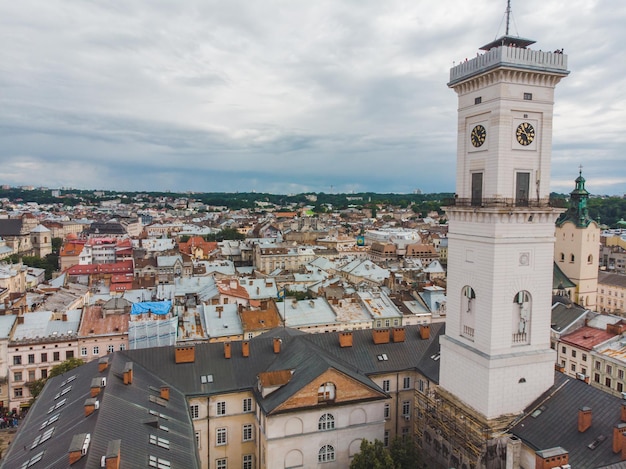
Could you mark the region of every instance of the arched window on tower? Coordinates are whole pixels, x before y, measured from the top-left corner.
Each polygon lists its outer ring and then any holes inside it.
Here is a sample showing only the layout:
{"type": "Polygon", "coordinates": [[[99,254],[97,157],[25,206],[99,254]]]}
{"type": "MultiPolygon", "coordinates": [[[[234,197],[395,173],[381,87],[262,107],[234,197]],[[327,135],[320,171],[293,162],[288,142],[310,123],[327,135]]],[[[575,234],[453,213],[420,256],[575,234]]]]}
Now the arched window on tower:
{"type": "Polygon", "coordinates": [[[590,264],[594,263],[593,262],[593,255],[590,254],[587,259],[587,263],[590,264]]]}
{"type": "Polygon", "coordinates": [[[560,261],[563,262],[564,262],[565,258],[565,255],[562,251],[560,254],[560,261]]]}
{"type": "Polygon", "coordinates": [[[570,262],[573,262],[571,263],[575,262],[575,256],[576,255],[572,254],[570,256],[570,262]]]}
{"type": "Polygon", "coordinates": [[[513,299],[512,318],[512,341],[514,345],[521,345],[528,344],[530,339],[531,311],[531,297],[528,291],[523,290],[515,294],[513,299]]]}
{"type": "Polygon", "coordinates": [[[475,314],[474,310],[475,308],[476,294],[472,287],[468,286],[464,286],[462,290],[461,303],[461,310],[460,314],[461,322],[461,335],[473,341],[474,340],[475,314]]]}

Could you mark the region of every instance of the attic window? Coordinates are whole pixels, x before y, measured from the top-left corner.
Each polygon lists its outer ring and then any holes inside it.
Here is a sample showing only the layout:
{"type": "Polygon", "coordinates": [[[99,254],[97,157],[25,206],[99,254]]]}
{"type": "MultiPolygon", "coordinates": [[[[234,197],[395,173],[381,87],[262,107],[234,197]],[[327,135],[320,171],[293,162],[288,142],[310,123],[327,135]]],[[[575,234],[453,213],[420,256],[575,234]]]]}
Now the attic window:
{"type": "Polygon", "coordinates": [[[56,410],[65,404],[66,400],[65,398],[61,400],[54,405],[49,408],[48,413],[52,413],[55,409],[56,410]]]}
{"type": "Polygon", "coordinates": [[[59,419],[60,414],[55,414],[48,419],[43,422],[40,427],[40,430],[53,423],[59,419]]]}
{"type": "Polygon", "coordinates": [[[606,440],[606,436],[605,436],[601,434],[591,443],[587,446],[589,449],[594,450],[605,440],[606,440]]]}
{"type": "Polygon", "coordinates": [[[66,380],[61,383],[60,387],[62,387],[76,379],[76,376],[78,375],[74,375],[70,377],[66,379],[66,380]]]}
{"type": "Polygon", "coordinates": [[[440,353],[435,353],[437,354],[431,355],[433,356],[429,357],[435,361],[438,361],[440,358],[440,353]]]}
{"type": "Polygon", "coordinates": [[[167,402],[166,400],[159,397],[158,396],[150,395],[149,397],[149,401],[157,404],[164,407],[167,406],[167,402]]]}
{"type": "Polygon", "coordinates": [[[380,354],[382,355],[378,355],[377,358],[380,361],[386,361],[388,360],[388,356],[385,354],[380,354]]]}
{"type": "Polygon", "coordinates": [[[151,434],[149,438],[150,445],[151,444],[156,445],[162,448],[167,449],[169,450],[170,444],[169,440],[159,437],[155,435],[151,434]]]}
{"type": "Polygon", "coordinates": [[[213,381],[213,375],[211,374],[209,375],[201,375],[201,383],[203,384],[212,383],[213,381]]]}
{"type": "Polygon", "coordinates": [[[160,469],[167,469],[171,468],[171,464],[170,461],[151,455],[149,455],[149,467],[154,467],[160,469]]]}
{"type": "Polygon", "coordinates": [[[165,420],[169,420],[169,418],[165,415],[156,411],[152,410],[149,410],[149,414],[155,416],[159,417],[160,418],[165,420]]]}
{"type": "Polygon", "coordinates": [[[37,454],[22,464],[19,469],[24,469],[32,466],[36,463],[40,461],[43,457],[45,451],[42,451],[37,454]]]}
{"type": "Polygon", "coordinates": [[[537,418],[545,409],[544,405],[543,407],[542,405],[541,407],[537,409],[533,412],[532,412],[530,416],[533,418],[537,418]]]}

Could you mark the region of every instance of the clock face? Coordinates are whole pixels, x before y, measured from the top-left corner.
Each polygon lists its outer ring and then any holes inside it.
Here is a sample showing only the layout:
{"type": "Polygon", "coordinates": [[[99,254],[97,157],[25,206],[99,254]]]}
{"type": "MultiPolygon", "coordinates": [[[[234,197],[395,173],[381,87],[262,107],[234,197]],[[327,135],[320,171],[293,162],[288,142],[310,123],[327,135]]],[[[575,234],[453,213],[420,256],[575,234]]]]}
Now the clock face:
{"type": "Polygon", "coordinates": [[[486,129],[481,125],[477,125],[472,129],[470,137],[472,145],[477,148],[483,145],[485,141],[486,137],[486,129]]]}
{"type": "Polygon", "coordinates": [[[516,136],[518,143],[524,146],[530,145],[533,141],[535,137],[535,131],[532,125],[527,122],[523,122],[517,127],[516,132],[516,136]]]}

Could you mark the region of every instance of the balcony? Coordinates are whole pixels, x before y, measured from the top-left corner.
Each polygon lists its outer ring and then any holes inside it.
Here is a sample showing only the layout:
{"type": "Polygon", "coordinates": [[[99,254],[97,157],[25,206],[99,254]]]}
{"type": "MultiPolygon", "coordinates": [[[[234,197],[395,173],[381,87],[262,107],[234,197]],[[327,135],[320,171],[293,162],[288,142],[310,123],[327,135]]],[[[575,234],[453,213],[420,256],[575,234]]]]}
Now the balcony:
{"type": "Polygon", "coordinates": [[[501,197],[491,198],[452,198],[444,199],[442,205],[445,207],[462,207],[501,208],[507,209],[519,207],[538,208],[567,208],[567,200],[558,198],[530,199],[500,198],[501,197]]]}

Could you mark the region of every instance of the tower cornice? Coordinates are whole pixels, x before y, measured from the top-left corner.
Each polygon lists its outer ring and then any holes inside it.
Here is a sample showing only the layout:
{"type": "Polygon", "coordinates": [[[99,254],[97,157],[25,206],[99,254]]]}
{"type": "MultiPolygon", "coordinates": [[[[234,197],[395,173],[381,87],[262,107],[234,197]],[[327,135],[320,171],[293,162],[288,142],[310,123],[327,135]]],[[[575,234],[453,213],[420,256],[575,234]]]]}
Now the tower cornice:
{"type": "MultiPolygon", "coordinates": [[[[466,81],[470,80],[497,70],[508,69],[509,71],[526,72],[529,77],[536,75],[535,79],[548,80],[555,80],[553,85],[557,84],[560,79],[568,75],[567,64],[567,55],[560,53],[537,51],[529,49],[509,46],[500,46],[470,60],[461,63],[450,70],[450,78],[449,87],[454,88],[466,81]]],[[[501,74],[491,78],[502,78],[501,74]]]]}

